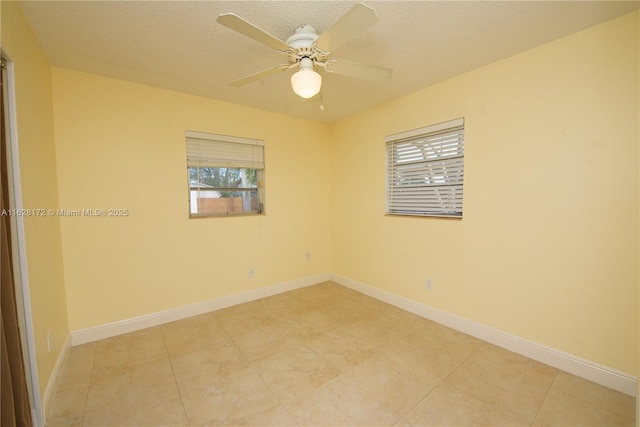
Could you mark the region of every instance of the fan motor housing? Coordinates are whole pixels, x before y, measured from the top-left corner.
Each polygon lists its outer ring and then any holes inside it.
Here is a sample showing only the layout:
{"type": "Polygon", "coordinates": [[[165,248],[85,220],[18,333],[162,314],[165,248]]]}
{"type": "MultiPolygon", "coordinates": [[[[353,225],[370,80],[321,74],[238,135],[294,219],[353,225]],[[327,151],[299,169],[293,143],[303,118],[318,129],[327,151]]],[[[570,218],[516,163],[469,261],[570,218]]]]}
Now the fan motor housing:
{"type": "Polygon", "coordinates": [[[287,39],[286,43],[294,49],[305,47],[311,47],[318,38],[319,36],[316,29],[310,25],[306,24],[297,27],[292,35],[287,39]]]}
{"type": "Polygon", "coordinates": [[[298,63],[303,58],[308,58],[314,61],[325,61],[329,53],[318,48],[315,43],[319,36],[316,29],[310,25],[306,24],[297,27],[292,35],[286,41],[291,48],[287,53],[287,58],[290,64],[298,63]]]}

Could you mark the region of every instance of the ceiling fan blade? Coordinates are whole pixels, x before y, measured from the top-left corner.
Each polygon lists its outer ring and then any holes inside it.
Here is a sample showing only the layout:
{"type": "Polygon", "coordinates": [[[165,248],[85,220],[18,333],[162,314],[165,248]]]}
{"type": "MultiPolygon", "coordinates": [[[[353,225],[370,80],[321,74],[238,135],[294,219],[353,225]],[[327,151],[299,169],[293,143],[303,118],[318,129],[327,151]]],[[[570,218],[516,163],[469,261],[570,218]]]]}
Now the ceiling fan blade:
{"type": "Polygon", "coordinates": [[[243,86],[250,83],[261,80],[265,78],[279,73],[286,70],[291,67],[288,65],[279,65],[279,66],[246,76],[240,79],[228,83],[233,86],[243,86]]]}
{"type": "Polygon", "coordinates": [[[378,18],[374,10],[362,3],[359,3],[354,6],[319,37],[316,42],[317,46],[326,51],[333,51],[361,33],[377,22],[378,18]]]}
{"type": "Polygon", "coordinates": [[[383,82],[387,80],[391,77],[393,70],[386,68],[350,61],[340,60],[337,59],[328,61],[324,67],[326,71],[341,75],[368,80],[374,82],[383,82]]]}
{"type": "Polygon", "coordinates": [[[283,41],[270,34],[232,13],[228,13],[226,14],[220,14],[217,19],[217,22],[231,29],[270,47],[276,50],[285,51],[289,49],[289,46],[283,41]]]}

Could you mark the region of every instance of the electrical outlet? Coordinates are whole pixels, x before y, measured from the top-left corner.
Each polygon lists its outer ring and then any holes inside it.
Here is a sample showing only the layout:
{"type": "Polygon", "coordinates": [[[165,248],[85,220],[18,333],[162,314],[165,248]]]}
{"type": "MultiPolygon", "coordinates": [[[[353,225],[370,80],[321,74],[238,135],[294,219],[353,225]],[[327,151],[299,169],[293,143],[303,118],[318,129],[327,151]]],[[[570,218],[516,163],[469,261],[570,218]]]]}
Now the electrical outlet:
{"type": "Polygon", "coordinates": [[[433,280],[429,278],[425,280],[425,289],[431,291],[433,288],[433,280]]]}
{"type": "Polygon", "coordinates": [[[305,254],[305,259],[308,261],[312,260],[311,259],[311,252],[309,251],[308,250],[305,254]]]}
{"type": "Polygon", "coordinates": [[[250,267],[248,271],[248,277],[250,278],[254,278],[255,276],[255,269],[252,267],[250,267]]]}

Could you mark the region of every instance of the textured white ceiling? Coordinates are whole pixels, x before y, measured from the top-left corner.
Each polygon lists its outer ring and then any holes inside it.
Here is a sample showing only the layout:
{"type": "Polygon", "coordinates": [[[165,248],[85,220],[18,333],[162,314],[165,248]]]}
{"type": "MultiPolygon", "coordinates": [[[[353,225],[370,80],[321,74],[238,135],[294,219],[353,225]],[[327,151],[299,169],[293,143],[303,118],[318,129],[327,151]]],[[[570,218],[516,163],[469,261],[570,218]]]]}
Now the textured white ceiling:
{"type": "Polygon", "coordinates": [[[639,1],[367,1],[381,18],[374,26],[332,54],[332,57],[358,61],[394,69],[392,78],[381,85],[342,76],[323,74],[324,111],[320,110],[319,103],[309,103],[293,94],[289,82],[289,71],[243,87],[228,86],[229,81],[286,62],[282,55],[217,23],[217,14],[233,12],[282,40],[286,39],[298,25],[312,24],[321,34],[356,2],[348,1],[76,1],[20,1],[22,8],[52,65],[171,89],[313,120],[331,122],[454,76],[638,9],[639,1]]]}

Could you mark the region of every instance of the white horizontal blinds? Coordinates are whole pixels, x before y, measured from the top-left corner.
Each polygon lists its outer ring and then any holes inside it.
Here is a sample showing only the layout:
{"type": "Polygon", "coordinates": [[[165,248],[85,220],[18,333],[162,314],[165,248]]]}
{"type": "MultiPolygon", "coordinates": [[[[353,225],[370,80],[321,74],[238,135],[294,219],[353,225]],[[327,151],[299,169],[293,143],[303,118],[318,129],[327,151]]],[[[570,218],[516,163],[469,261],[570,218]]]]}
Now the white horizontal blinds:
{"type": "Polygon", "coordinates": [[[264,146],[263,141],[224,136],[191,132],[187,132],[187,164],[191,167],[216,167],[233,168],[264,169],[264,146]]]}
{"type": "Polygon", "coordinates": [[[431,216],[462,217],[464,161],[464,119],[457,120],[391,136],[386,138],[387,162],[387,212],[393,214],[431,216]]]}

